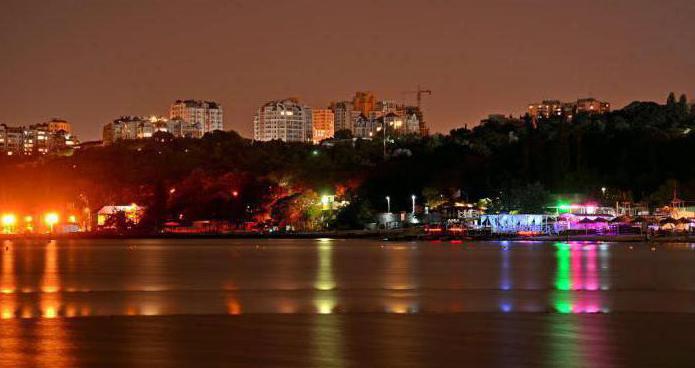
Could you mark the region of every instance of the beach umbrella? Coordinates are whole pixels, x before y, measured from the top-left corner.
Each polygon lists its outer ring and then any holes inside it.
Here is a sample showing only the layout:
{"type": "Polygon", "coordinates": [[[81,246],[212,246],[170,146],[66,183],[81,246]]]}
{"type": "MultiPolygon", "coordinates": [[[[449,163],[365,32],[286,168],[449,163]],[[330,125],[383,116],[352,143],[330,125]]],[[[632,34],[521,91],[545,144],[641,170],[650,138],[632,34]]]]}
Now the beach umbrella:
{"type": "Polygon", "coordinates": [[[629,216],[625,216],[624,215],[616,217],[608,222],[612,223],[627,223],[631,222],[631,218],[629,216]]]}

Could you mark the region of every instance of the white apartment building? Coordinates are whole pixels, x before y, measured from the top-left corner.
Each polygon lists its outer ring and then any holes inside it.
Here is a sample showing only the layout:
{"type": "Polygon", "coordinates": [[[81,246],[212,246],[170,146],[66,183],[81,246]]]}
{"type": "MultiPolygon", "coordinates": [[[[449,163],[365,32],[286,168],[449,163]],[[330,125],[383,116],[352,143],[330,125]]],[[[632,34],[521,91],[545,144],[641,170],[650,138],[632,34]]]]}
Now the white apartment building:
{"type": "Polygon", "coordinates": [[[313,135],[312,122],[312,110],[307,106],[301,105],[297,99],[292,98],[282,100],[270,101],[259,108],[254,117],[254,140],[262,141],[281,140],[287,142],[312,142],[313,135]]]}

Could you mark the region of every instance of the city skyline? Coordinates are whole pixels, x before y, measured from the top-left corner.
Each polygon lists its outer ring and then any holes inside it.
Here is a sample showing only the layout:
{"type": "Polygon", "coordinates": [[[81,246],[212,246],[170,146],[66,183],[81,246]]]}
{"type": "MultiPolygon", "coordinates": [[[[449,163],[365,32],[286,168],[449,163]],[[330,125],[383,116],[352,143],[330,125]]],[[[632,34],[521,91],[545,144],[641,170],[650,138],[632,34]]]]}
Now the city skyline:
{"type": "Polygon", "coordinates": [[[269,100],[296,96],[308,106],[326,108],[329,103],[349,98],[357,91],[371,90],[380,98],[414,105],[415,95],[402,93],[420,85],[434,92],[422,102],[430,132],[445,132],[465,124],[474,125],[491,113],[522,114],[529,103],[549,98],[568,100],[591,96],[609,101],[616,109],[638,99],[660,101],[669,91],[695,95],[695,30],[689,23],[695,13],[695,5],[688,1],[614,1],[609,3],[556,5],[544,0],[525,2],[497,0],[485,3],[442,1],[426,3],[357,0],[350,3],[301,1],[289,3],[243,2],[209,2],[199,8],[186,2],[84,2],[58,1],[47,3],[8,1],[0,18],[3,30],[0,40],[4,53],[0,92],[0,122],[10,125],[27,125],[59,116],[73,123],[76,134],[86,140],[98,139],[103,125],[124,114],[166,115],[172,101],[189,98],[217,101],[225,108],[225,126],[251,138],[253,116],[257,107],[269,100]],[[285,17],[302,8],[303,17],[285,17]],[[342,5],[341,12],[334,12],[335,4],[342,5]],[[293,51],[292,58],[278,57],[293,51]]]}

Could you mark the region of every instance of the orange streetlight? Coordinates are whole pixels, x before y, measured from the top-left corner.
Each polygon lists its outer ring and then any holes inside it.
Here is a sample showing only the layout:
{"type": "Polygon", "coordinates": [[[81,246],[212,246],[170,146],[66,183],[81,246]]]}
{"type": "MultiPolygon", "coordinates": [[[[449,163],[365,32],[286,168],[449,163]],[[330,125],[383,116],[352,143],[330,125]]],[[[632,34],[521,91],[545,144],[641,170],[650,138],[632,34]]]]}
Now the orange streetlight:
{"type": "Polygon", "coordinates": [[[7,233],[11,233],[13,229],[16,224],[17,220],[16,216],[13,214],[4,214],[1,219],[3,227],[3,232],[7,233]]]}
{"type": "Polygon", "coordinates": [[[51,212],[52,213],[47,213],[44,218],[45,223],[49,226],[50,230],[52,233],[54,229],[54,225],[58,223],[59,221],[59,216],[57,213],[51,212]]]}

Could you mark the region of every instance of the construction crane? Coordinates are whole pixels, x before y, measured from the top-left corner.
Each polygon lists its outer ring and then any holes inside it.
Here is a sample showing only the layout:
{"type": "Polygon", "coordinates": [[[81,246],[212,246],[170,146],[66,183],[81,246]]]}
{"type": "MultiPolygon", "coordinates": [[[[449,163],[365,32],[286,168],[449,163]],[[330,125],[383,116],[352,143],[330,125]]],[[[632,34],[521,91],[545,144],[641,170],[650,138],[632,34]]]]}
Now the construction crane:
{"type": "Polygon", "coordinates": [[[420,85],[419,84],[416,91],[406,91],[402,93],[407,94],[416,94],[417,98],[417,105],[418,109],[421,109],[422,100],[422,96],[423,94],[432,95],[432,91],[427,89],[422,89],[420,85]]]}
{"type": "Polygon", "coordinates": [[[416,94],[417,101],[417,105],[418,113],[420,134],[424,136],[428,134],[428,130],[425,123],[423,116],[422,109],[422,98],[423,94],[432,95],[432,91],[428,89],[423,89],[419,84],[416,91],[406,91],[402,93],[407,94],[416,94]]]}

